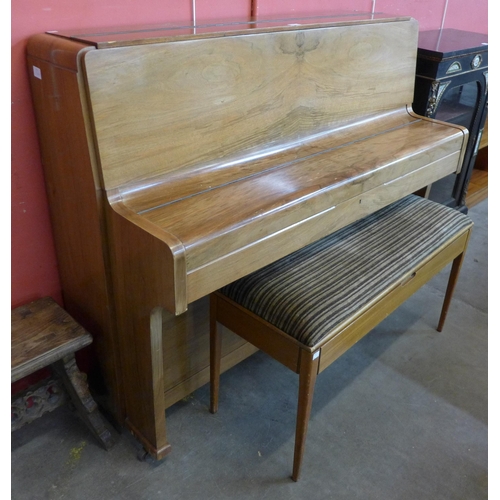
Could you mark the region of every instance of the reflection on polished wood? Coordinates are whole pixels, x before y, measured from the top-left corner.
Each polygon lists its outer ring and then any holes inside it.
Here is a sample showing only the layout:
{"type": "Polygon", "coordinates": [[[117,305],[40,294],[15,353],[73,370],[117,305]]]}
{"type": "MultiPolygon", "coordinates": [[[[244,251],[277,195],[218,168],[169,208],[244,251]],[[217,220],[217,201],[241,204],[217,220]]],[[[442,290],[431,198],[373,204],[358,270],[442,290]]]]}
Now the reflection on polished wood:
{"type": "MultiPolygon", "coordinates": [[[[244,25],[208,26],[202,29],[171,27],[168,32],[131,30],[119,37],[116,33],[42,34],[29,40],[28,61],[66,308],[93,333],[116,417],[129,427],[153,456],[160,459],[168,450],[164,417],[165,408],[209,380],[207,295],[225,284],[274,261],[460,168],[467,134],[463,128],[417,116],[411,111],[418,29],[415,20],[343,16],[335,20],[312,20],[244,25]]],[[[251,353],[252,349],[227,333],[222,366],[227,368],[251,353]]]]}
{"type": "Polygon", "coordinates": [[[488,119],[487,117],[481,138],[479,148],[469,184],[468,184],[465,203],[468,208],[470,208],[484,200],[488,197],[488,119]]]}
{"type": "Polygon", "coordinates": [[[468,208],[470,208],[476,205],[488,197],[488,171],[475,168],[472,173],[471,180],[470,180],[466,197],[466,204],[468,208]]]}

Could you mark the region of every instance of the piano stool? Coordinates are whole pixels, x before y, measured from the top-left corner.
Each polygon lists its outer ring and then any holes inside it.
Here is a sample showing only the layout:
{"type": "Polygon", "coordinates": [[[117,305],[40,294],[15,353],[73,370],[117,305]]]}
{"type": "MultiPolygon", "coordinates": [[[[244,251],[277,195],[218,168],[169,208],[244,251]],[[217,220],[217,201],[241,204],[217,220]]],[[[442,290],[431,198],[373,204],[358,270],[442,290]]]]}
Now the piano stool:
{"type": "Polygon", "coordinates": [[[11,379],[12,383],[50,365],[61,380],[79,416],[84,422],[101,445],[108,450],[115,444],[109,426],[100,413],[96,403],[89,391],[86,379],[86,375],[80,372],[76,364],[75,352],[92,343],[92,336],[50,297],[45,297],[14,309],[11,318],[11,379]]]}
{"type": "Polygon", "coordinates": [[[210,410],[213,414],[218,410],[221,346],[217,323],[222,324],[299,375],[299,391],[292,480],[297,481],[299,477],[317,375],[385,318],[431,278],[453,260],[452,268],[437,331],[442,330],[463,259],[472,227],[472,221],[462,213],[418,196],[410,195],[330,235],[211,294],[210,309],[210,410]]]}

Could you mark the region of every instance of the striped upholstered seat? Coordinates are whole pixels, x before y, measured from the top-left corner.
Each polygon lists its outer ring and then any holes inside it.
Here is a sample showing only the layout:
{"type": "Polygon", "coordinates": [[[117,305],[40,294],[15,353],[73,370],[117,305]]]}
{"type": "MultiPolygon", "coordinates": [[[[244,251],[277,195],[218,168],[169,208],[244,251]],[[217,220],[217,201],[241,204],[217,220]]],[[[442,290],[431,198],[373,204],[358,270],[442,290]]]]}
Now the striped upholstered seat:
{"type": "Polygon", "coordinates": [[[423,261],[446,242],[472,225],[470,219],[462,213],[420,197],[411,195],[314,243],[262,269],[223,288],[221,293],[307,346],[312,347],[335,333],[353,313],[360,311],[390,286],[397,283],[419,263],[423,261]]]}
{"type": "Polygon", "coordinates": [[[299,375],[299,389],[292,479],[298,480],[302,461],[316,377],[445,266],[453,262],[438,328],[442,330],[469,238],[472,223],[466,215],[436,203],[412,195],[403,199],[216,292],[211,295],[210,330],[210,380],[211,394],[210,411],[217,412],[221,357],[221,338],[216,324],[221,323],[299,375]]]}

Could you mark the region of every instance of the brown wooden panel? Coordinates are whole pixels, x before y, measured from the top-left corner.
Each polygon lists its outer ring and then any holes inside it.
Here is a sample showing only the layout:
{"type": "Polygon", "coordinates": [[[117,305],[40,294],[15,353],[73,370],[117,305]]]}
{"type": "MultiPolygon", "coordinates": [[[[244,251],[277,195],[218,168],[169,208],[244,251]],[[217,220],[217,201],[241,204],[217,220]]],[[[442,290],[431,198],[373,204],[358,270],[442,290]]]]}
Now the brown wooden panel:
{"type": "Polygon", "coordinates": [[[220,163],[251,155],[277,145],[281,147],[364,116],[397,108],[412,102],[413,94],[417,33],[417,22],[380,23],[242,35],[91,51],[85,56],[85,66],[100,157],[106,188],[112,189],[139,179],[145,179],[168,172],[193,171],[214,161],[220,163]]]}
{"type": "MultiPolygon", "coordinates": [[[[465,202],[467,207],[470,208],[484,200],[488,197],[488,171],[478,168],[473,168],[472,175],[467,190],[466,198],[465,202]]],[[[478,155],[479,160],[483,153],[486,152],[486,165],[487,163],[487,156],[488,148],[483,148],[478,155]]],[[[476,167],[477,167],[477,160],[476,162],[476,167]]]]}
{"type": "Polygon", "coordinates": [[[417,190],[455,171],[460,153],[456,152],[443,159],[427,165],[417,170],[367,191],[362,192],[358,195],[337,205],[333,205],[326,209],[269,236],[263,238],[208,263],[204,266],[188,273],[187,290],[188,303],[272,262],[316,240],[417,190]]]}
{"type": "Polygon", "coordinates": [[[110,196],[120,198],[129,208],[138,213],[144,213],[174,202],[246,179],[267,171],[286,168],[293,165],[303,159],[313,159],[316,155],[336,150],[348,144],[357,143],[385,131],[405,126],[422,119],[408,114],[405,107],[383,113],[375,114],[361,121],[352,122],[348,125],[322,134],[318,134],[288,146],[284,144],[276,148],[264,149],[257,155],[247,157],[238,162],[225,163],[222,169],[220,162],[204,166],[193,174],[193,172],[168,172],[155,178],[155,184],[149,181],[130,183],[111,192],[110,196]]]}
{"type": "Polygon", "coordinates": [[[483,130],[480,143],[479,148],[480,149],[488,147],[488,118],[486,118],[485,124],[483,130]]]}
{"type": "MultiPolygon", "coordinates": [[[[35,59],[42,60],[56,66],[76,72],[78,71],[78,61],[76,56],[80,51],[92,49],[87,44],[64,39],[46,34],[38,34],[33,36],[28,40],[27,51],[31,59],[35,59]]],[[[32,60],[28,65],[31,74],[36,74],[33,70],[33,65],[37,67],[37,62],[32,60]]],[[[42,71],[40,75],[42,79],[50,74],[42,71]]]]}
{"type": "Polygon", "coordinates": [[[221,294],[215,293],[212,298],[218,303],[216,307],[217,313],[216,317],[218,322],[230,329],[259,349],[262,350],[281,363],[297,373],[298,373],[301,344],[257,316],[221,294]],[[261,334],[266,331],[272,331],[272,334],[268,336],[261,334]]]}
{"type": "Polygon", "coordinates": [[[88,137],[85,119],[85,101],[82,102],[81,82],[77,71],[79,53],[90,49],[81,44],[48,35],[35,35],[28,44],[28,70],[37,126],[54,239],[65,309],[93,335],[95,348],[99,357],[99,366],[111,397],[108,402],[116,416],[121,415],[119,363],[116,362],[117,353],[112,305],[110,298],[109,270],[102,212],[103,194],[92,159],[94,153],[92,144],[88,137]],[[34,66],[41,71],[35,77],[34,66]]]}
{"type": "Polygon", "coordinates": [[[449,127],[417,120],[391,130],[380,130],[377,123],[373,123],[371,133],[368,137],[306,157],[300,161],[282,164],[278,161],[269,171],[198,194],[144,213],[143,217],[177,237],[185,246],[188,272],[203,266],[208,262],[254,241],[275,233],[295,223],[356,196],[460,150],[464,142],[464,135],[458,130],[452,135],[449,127]]]}
{"type": "Polygon", "coordinates": [[[258,21],[252,17],[228,21],[227,19],[212,20],[205,23],[198,23],[195,27],[177,23],[167,23],[147,25],[113,26],[94,29],[63,30],[52,33],[94,45],[99,48],[107,48],[134,45],[141,45],[166,42],[174,40],[187,40],[195,38],[209,38],[213,36],[244,34],[248,29],[257,30],[261,32],[303,29],[304,25],[317,27],[333,23],[341,25],[372,23],[375,21],[382,22],[406,21],[411,19],[407,16],[395,17],[382,13],[360,12],[343,12],[337,14],[301,17],[300,16],[281,18],[259,16],[258,21]]]}

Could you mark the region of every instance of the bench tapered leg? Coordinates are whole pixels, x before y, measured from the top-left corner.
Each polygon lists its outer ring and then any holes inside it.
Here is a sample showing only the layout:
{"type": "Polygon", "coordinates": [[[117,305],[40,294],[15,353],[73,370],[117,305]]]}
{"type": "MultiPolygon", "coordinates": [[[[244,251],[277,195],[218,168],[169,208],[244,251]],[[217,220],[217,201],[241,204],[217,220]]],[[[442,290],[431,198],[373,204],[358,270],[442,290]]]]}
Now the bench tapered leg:
{"type": "Polygon", "coordinates": [[[451,303],[452,298],[459,275],[462,264],[465,256],[465,252],[463,252],[454,259],[451,270],[447,288],[441,313],[437,329],[437,331],[441,332],[444,326],[448,310],[451,303]]]}
{"type": "Polygon", "coordinates": [[[210,412],[215,414],[218,410],[218,404],[221,357],[221,337],[217,327],[216,314],[216,304],[217,298],[212,295],[210,298],[210,412]]]}
{"type": "Polygon", "coordinates": [[[314,389],[318,371],[319,359],[318,353],[316,353],[316,359],[313,359],[315,354],[302,350],[300,358],[299,377],[299,390],[297,416],[295,442],[294,458],[292,480],[298,481],[301,466],[304,453],[308,424],[311,412],[314,389]]]}

